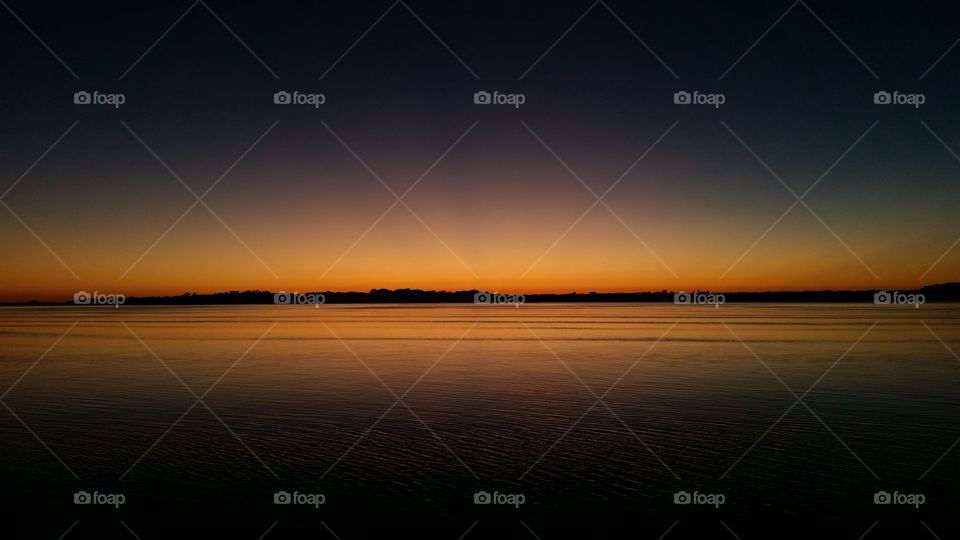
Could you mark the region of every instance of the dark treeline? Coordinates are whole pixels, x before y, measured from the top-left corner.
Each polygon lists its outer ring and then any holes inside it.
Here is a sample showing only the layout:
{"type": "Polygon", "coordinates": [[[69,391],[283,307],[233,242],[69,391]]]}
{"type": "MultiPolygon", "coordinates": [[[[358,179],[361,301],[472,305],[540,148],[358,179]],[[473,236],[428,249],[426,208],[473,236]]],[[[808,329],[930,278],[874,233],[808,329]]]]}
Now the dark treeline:
{"type": "MultiPolygon", "coordinates": [[[[301,292],[300,295],[323,295],[323,302],[330,304],[370,303],[474,303],[477,294],[482,292],[477,290],[455,291],[441,291],[410,289],[373,289],[368,292],[301,292]]],[[[696,291],[702,294],[723,294],[725,302],[821,302],[874,303],[875,290],[848,291],[780,291],[758,292],[730,292],[696,291]]],[[[250,290],[202,294],[187,293],[177,296],[149,297],[126,297],[124,304],[129,305],[186,305],[290,303],[288,294],[286,300],[278,302],[276,293],[269,291],[250,290]]],[[[546,302],[675,302],[675,291],[665,291],[654,292],[532,294],[524,295],[523,301],[527,303],[546,302]]],[[[915,290],[898,290],[902,294],[923,294],[926,302],[960,302],[960,283],[955,282],[922,287],[915,290]]],[[[39,305],[39,301],[20,304],[39,305]]]]}

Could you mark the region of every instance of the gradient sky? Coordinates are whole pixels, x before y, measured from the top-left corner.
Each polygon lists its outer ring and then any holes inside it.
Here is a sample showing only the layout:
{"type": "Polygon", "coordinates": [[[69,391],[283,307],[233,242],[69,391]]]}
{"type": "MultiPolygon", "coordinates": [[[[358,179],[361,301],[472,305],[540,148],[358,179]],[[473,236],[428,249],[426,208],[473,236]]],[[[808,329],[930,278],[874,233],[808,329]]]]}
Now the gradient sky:
{"type": "Polygon", "coordinates": [[[6,10],[0,10],[0,191],[5,208],[0,208],[0,300],[64,299],[81,289],[141,295],[242,289],[365,290],[372,288],[481,289],[523,292],[710,289],[739,290],[908,287],[960,279],[960,247],[945,253],[960,236],[960,161],[920,122],[959,152],[960,50],[951,51],[921,81],[920,77],[959,37],[951,8],[926,2],[883,8],[864,2],[807,1],[815,16],[800,3],[721,80],[721,76],[792,3],[607,2],[615,16],[598,3],[537,65],[526,71],[592,4],[406,1],[423,24],[400,3],[320,79],[393,2],[247,3],[244,7],[214,0],[196,6],[127,73],[128,68],[192,5],[190,1],[143,7],[116,2],[79,3],[54,10],[20,0],[9,6],[70,68],[62,64],[6,10]],[[276,122],[276,126],[203,199],[214,214],[199,204],[157,242],[196,199],[124,126],[124,122],[198,195],[207,189],[276,122]],[[599,196],[676,122],[676,126],[606,196],[570,230],[596,199],[538,140],[530,129],[599,196]],[[724,92],[727,102],[719,109],[673,105],[674,91],[724,92]],[[272,94],[280,90],[325,93],[328,102],[319,108],[273,105],[272,94]],[[119,109],[72,104],[76,90],[125,93],[128,102],[119,109]],[[873,105],[875,91],[923,92],[928,102],[919,108],[873,105]],[[341,138],[395,193],[405,191],[476,122],[475,126],[404,198],[372,228],[396,199],[336,137],[341,138]],[[473,104],[476,90],[525,93],[521,109],[473,104]],[[744,255],[796,200],[730,130],[798,195],[831,169],[804,200],[811,210],[799,204],[744,255]],[[13,184],[74,122],[80,122],[19,183],[13,184]],[[832,170],[832,165],[876,122],[876,126],[832,170]]]}

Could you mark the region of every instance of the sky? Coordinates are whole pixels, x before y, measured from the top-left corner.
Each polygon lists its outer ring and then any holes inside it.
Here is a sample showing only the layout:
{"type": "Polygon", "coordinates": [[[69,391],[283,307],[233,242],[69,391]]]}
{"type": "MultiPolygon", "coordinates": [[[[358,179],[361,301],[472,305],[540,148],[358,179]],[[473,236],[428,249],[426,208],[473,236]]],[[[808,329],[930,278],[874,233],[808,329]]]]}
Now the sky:
{"type": "Polygon", "coordinates": [[[959,50],[954,8],[929,2],[884,7],[865,2],[553,2],[319,2],[172,2],[146,6],[115,2],[76,3],[55,8],[21,0],[9,0],[0,14],[0,248],[0,301],[68,299],[77,290],[143,295],[232,290],[367,290],[373,288],[478,289],[528,293],[566,291],[892,289],[960,280],[960,157],[959,50]],[[324,95],[322,106],[273,103],[277,91],[324,95]],[[73,103],[79,91],[124,95],[121,106],[73,103]],[[522,105],[474,103],[480,91],[523,95],[522,105]],[[878,91],[923,96],[923,105],[874,103],[878,91]],[[674,103],[679,91],[722,97],[722,105],[674,103]]]}

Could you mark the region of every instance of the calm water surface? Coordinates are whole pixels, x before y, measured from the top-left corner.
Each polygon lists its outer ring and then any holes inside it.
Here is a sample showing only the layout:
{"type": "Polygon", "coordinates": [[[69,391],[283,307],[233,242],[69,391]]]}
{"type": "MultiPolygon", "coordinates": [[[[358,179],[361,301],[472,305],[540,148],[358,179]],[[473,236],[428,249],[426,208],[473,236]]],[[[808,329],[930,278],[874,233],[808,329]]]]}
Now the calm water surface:
{"type": "Polygon", "coordinates": [[[778,527],[805,527],[856,539],[878,520],[875,536],[894,530],[952,537],[960,453],[947,452],[960,436],[960,360],[949,350],[960,351],[960,306],[940,304],[912,308],[854,305],[725,305],[718,309],[668,305],[532,304],[519,308],[462,305],[131,307],[0,308],[0,390],[8,409],[0,409],[0,497],[9,521],[33,530],[23,538],[58,537],[78,520],[69,537],[130,538],[126,525],[144,540],[193,531],[235,530],[230,537],[290,537],[364,538],[381,529],[457,539],[478,521],[467,537],[558,538],[575,526],[601,537],[657,538],[673,525],[672,535],[767,537],[778,527]],[[126,494],[121,509],[74,505],[71,496],[79,490],[126,494]],[[926,495],[921,509],[873,505],[873,493],[882,490],[926,495]],[[321,508],[273,505],[273,493],[279,491],[325,494],[321,508]],[[472,504],[475,491],[524,494],[521,508],[472,504]],[[677,491],[724,494],[721,508],[674,505],[677,491]]]}

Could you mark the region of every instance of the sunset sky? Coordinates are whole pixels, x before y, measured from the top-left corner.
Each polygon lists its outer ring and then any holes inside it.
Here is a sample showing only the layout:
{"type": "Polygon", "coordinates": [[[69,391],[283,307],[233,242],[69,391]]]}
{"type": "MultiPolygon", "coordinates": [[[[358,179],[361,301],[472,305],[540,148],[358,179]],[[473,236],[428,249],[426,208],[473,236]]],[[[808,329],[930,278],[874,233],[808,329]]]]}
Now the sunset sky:
{"type": "Polygon", "coordinates": [[[393,2],[341,3],[331,10],[265,2],[237,8],[219,1],[196,6],[157,43],[192,3],[165,3],[128,12],[122,3],[42,14],[28,1],[9,4],[64,64],[7,11],[0,11],[0,202],[0,301],[68,299],[78,289],[139,295],[248,289],[367,290],[371,288],[482,289],[517,292],[901,288],[960,279],[960,211],[960,158],[960,129],[957,122],[960,49],[933,65],[958,37],[955,23],[933,6],[894,16],[864,6],[811,3],[821,21],[799,4],[751,49],[790,4],[743,12],[698,2],[638,9],[623,1],[597,5],[551,49],[591,4],[569,1],[546,13],[533,4],[425,2],[398,3],[357,43],[393,2]],[[475,105],[472,94],[480,90],[525,94],[523,106],[475,105]],[[674,105],[677,90],[725,94],[722,107],[674,105]],[[326,94],[320,108],[272,103],[277,90],[326,94]],[[125,94],[121,108],[72,103],[77,90],[125,94]],[[872,103],[877,90],[925,94],[921,108],[872,103]],[[796,199],[767,166],[799,196],[829,169],[809,195],[771,228],[796,199]],[[172,226],[196,200],[164,164],[199,196],[229,170],[203,201],[172,226]],[[923,27],[927,39],[899,42],[896,37],[923,27]],[[396,199],[367,167],[398,195],[422,178],[388,214],[396,199]],[[627,171],[601,204],[590,205],[627,171]]]}

